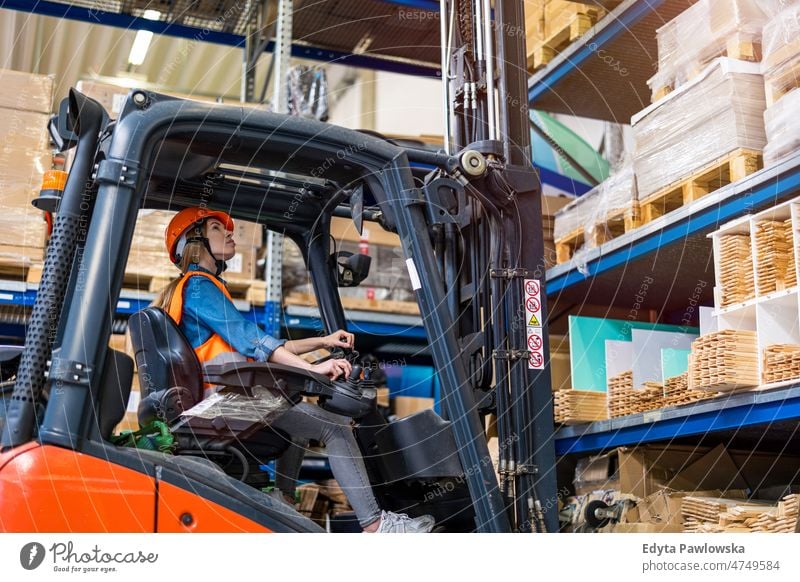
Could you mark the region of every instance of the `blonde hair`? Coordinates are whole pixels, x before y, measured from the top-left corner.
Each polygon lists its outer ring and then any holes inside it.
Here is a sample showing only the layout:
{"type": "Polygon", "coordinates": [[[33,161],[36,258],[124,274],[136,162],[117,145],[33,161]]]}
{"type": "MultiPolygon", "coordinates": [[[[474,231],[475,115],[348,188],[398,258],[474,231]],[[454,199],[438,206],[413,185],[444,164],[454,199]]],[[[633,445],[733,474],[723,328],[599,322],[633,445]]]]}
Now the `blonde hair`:
{"type": "MultiPolygon", "coordinates": [[[[194,241],[196,242],[188,242],[185,246],[180,260],[177,266],[182,274],[169,283],[165,288],[161,290],[156,298],[151,305],[167,311],[172,301],[175,290],[180,281],[189,269],[190,265],[198,263],[205,257],[211,255],[202,242],[194,241]]],[[[203,237],[206,235],[206,221],[202,226],[203,237]]]]}

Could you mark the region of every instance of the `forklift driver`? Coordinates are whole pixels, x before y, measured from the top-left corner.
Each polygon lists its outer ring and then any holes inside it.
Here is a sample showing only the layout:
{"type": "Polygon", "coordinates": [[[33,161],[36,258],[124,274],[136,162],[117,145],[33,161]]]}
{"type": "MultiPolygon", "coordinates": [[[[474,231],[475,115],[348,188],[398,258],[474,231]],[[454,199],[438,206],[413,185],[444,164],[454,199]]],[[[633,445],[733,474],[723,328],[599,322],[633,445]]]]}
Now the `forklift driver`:
{"type": "MultiPolygon", "coordinates": [[[[180,269],[182,276],[167,287],[154,302],[175,320],[195,351],[201,364],[220,363],[249,358],[307,369],[334,379],[350,374],[351,365],[346,359],[332,359],[312,366],[297,355],[321,348],[353,347],[353,335],[342,330],[324,337],[289,341],[277,340],[261,331],[256,324],[246,319],[235,307],[220,275],[225,267],[225,262],[235,255],[234,222],[226,213],[196,207],[182,210],[170,222],[165,233],[166,243],[171,261],[180,269]]],[[[381,510],[374,498],[365,467],[348,418],[326,411],[314,404],[301,402],[281,414],[271,425],[298,440],[318,440],[326,445],[332,472],[345,493],[364,531],[372,533],[407,533],[430,532],[434,525],[434,519],[428,515],[416,518],[381,510]]],[[[301,458],[296,454],[298,447],[294,444],[278,462],[278,487],[286,494],[292,494],[301,458]]]]}

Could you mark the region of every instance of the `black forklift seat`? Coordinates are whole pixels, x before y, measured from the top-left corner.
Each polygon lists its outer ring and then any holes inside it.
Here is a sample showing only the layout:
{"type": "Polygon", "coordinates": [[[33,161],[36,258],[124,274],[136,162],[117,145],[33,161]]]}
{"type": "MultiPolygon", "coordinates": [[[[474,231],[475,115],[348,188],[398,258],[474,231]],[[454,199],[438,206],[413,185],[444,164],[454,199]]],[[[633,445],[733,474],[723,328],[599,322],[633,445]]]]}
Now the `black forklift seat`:
{"type": "Polygon", "coordinates": [[[129,320],[129,329],[139,373],[141,400],[138,410],[139,426],[147,426],[155,420],[163,420],[168,426],[179,425],[173,432],[180,448],[189,453],[234,446],[253,456],[261,463],[279,455],[288,447],[290,440],[289,435],[254,422],[228,419],[224,422],[193,418],[188,422],[178,422],[183,412],[191,408],[202,400],[204,395],[204,370],[189,342],[171,318],[161,308],[149,307],[132,315],[129,320]]]}

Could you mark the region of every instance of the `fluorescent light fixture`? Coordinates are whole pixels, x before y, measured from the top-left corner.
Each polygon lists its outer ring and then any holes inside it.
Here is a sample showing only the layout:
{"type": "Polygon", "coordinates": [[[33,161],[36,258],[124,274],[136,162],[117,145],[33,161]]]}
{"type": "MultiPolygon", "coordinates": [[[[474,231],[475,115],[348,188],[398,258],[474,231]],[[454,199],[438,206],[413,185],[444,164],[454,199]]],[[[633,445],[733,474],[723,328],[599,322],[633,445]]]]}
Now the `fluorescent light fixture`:
{"type": "MultiPolygon", "coordinates": [[[[131,65],[137,66],[141,65],[144,61],[153,37],[153,32],[145,30],[138,30],[129,54],[128,61],[131,65]]],[[[160,20],[161,14],[158,10],[144,10],[143,18],[156,21],[160,20]]]]}

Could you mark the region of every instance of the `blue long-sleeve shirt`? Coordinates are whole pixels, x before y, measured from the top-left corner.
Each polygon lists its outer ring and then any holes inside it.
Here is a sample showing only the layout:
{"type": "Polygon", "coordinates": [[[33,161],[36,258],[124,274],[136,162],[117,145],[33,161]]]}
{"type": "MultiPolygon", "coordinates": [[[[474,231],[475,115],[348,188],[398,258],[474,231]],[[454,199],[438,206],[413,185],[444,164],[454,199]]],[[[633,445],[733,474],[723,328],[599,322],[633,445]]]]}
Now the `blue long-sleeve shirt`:
{"type": "MultiPolygon", "coordinates": [[[[214,283],[206,277],[191,277],[184,287],[183,311],[179,327],[193,347],[197,348],[208,340],[215,332],[240,354],[261,362],[267,361],[274,350],[284,344],[286,340],[278,340],[262,331],[255,323],[246,319],[214,283]]],[[[193,264],[189,269],[209,272],[193,264]]]]}

